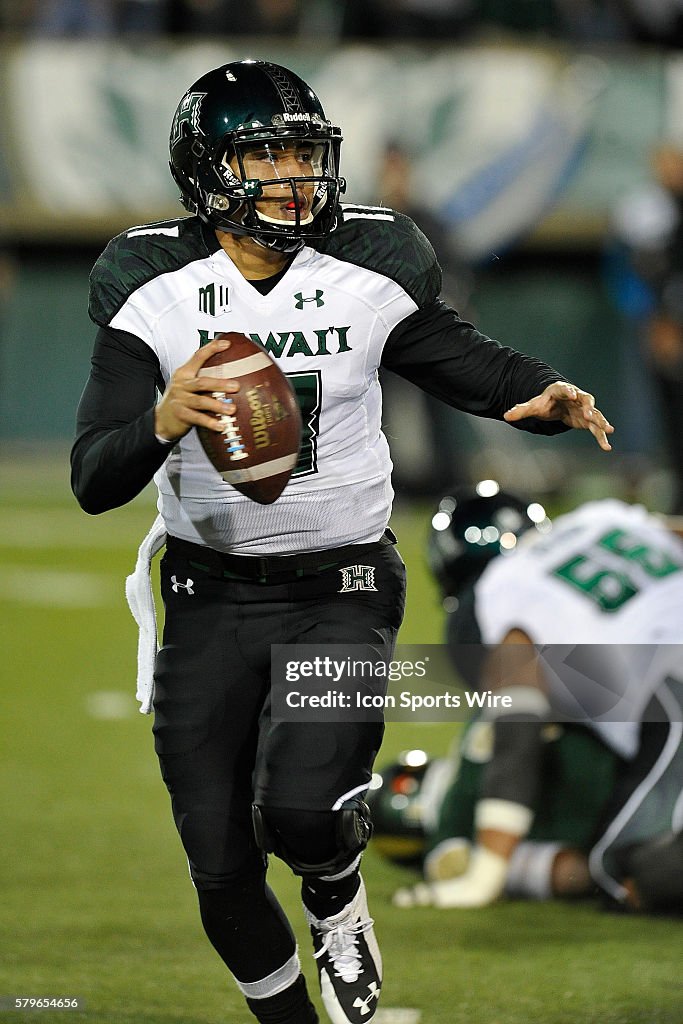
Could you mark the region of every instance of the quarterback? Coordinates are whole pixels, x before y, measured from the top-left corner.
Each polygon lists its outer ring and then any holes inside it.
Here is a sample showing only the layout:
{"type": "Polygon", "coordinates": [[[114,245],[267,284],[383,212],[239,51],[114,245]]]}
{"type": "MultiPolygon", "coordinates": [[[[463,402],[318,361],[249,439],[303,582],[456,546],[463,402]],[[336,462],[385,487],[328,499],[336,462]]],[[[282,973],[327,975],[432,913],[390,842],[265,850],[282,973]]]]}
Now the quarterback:
{"type": "MultiPolygon", "coordinates": [[[[340,129],[329,122],[311,87],[283,66],[248,59],[211,70],[189,88],[178,105],[170,132],[170,168],[188,217],[130,228],[110,242],[91,273],[90,314],[98,330],[89,378],[81,400],[72,459],[72,488],[85,511],[97,514],[131,501],[154,478],[159,494],[157,525],[141,549],[140,564],[165,543],[160,576],[166,619],[152,677],[140,681],[144,711],[153,708],[155,745],[208,938],[231,972],[251,1011],[262,1024],[313,1024],[319,1019],[306,990],[292,928],[266,881],[267,855],[274,852],[300,877],[325,1009],[334,1024],[369,1024],[375,1014],[382,981],[381,959],[358,865],[371,831],[364,797],[382,737],[382,723],[292,724],[271,717],[270,650],[273,644],[354,643],[390,660],[404,607],[404,568],[388,524],[392,503],[390,451],[381,430],[380,365],[394,371],[454,407],[547,435],[573,427],[590,431],[605,452],[613,429],[588,395],[545,364],[484,337],[440,300],[440,270],[429,243],[409,219],[386,208],[341,205],[340,129]],[[273,505],[258,505],[228,485],[210,465],[194,428],[221,431],[219,421],[240,383],[199,374],[205,361],[227,344],[216,336],[229,331],[245,334],[269,353],[288,376],[302,408],[303,434],[298,463],[282,495],[273,505]]],[[[144,605],[137,577],[131,588],[131,602],[144,605]]]]}

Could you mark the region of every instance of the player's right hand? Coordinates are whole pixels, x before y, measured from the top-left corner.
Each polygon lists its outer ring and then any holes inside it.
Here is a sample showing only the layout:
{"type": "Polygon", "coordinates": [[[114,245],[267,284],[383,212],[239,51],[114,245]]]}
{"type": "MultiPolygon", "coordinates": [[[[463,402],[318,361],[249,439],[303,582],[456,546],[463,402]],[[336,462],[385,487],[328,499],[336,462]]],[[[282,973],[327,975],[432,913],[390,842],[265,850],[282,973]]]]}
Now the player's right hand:
{"type": "Polygon", "coordinates": [[[197,350],[187,362],[175,370],[161,399],[155,408],[155,434],[167,441],[175,441],[187,434],[193,426],[202,426],[219,433],[224,425],[215,417],[235,411],[231,402],[226,406],[225,400],[213,397],[212,393],[233,394],[240,390],[238,381],[229,379],[199,375],[199,371],[209,357],[228,348],[231,341],[215,339],[197,350]]]}

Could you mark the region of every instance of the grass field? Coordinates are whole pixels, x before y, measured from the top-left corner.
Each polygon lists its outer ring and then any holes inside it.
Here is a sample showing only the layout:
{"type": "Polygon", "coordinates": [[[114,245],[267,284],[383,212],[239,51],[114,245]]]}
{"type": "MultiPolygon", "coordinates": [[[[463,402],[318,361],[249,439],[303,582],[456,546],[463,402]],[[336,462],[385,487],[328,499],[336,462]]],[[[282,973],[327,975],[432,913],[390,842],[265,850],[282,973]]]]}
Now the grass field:
{"type": "MultiPolygon", "coordinates": [[[[94,521],[80,513],[69,496],[60,452],[47,464],[0,465],[0,592],[3,643],[2,734],[0,738],[2,831],[0,999],[16,996],[78,996],[87,1009],[74,1019],[110,1024],[241,1024],[252,1019],[202,932],[184,858],[174,830],[151,744],[151,720],[138,714],[134,697],[135,631],[123,598],[123,579],[133,566],[136,545],[154,514],[149,496],[94,521]]],[[[571,907],[511,902],[476,912],[397,911],[389,904],[393,890],[413,875],[378,858],[370,849],[364,867],[386,966],[384,1008],[411,1007],[421,1010],[421,1024],[679,1024],[683,1021],[682,928],[674,921],[607,915],[588,903],[571,907]]],[[[416,643],[439,642],[441,621],[437,600],[421,562],[426,517],[399,508],[394,523],[410,573],[409,608],[401,640],[416,643]]],[[[451,736],[448,725],[390,725],[380,761],[390,760],[402,747],[421,745],[433,753],[444,752],[451,736]]],[[[279,862],[272,865],[273,882],[297,928],[307,975],[317,992],[294,880],[279,862]]],[[[0,1021],[65,1021],[65,1012],[0,1010],[0,1021]]]]}

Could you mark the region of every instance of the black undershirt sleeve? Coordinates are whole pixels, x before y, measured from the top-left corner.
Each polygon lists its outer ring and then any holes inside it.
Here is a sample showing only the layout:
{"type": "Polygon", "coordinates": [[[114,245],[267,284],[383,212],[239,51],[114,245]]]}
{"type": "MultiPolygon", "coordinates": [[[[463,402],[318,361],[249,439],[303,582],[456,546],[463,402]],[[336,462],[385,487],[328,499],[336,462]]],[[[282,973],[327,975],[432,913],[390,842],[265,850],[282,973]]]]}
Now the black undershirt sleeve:
{"type": "MultiPolygon", "coordinates": [[[[439,299],[429,305],[419,309],[395,327],[386,342],[382,358],[382,365],[415,384],[429,394],[458,409],[483,417],[502,419],[506,410],[539,394],[551,383],[566,379],[546,363],[503,346],[481,334],[470,324],[461,320],[456,312],[439,299]]],[[[554,434],[571,429],[558,421],[547,421],[531,418],[510,425],[538,434],[554,434]]]]}
{"type": "MultiPolygon", "coordinates": [[[[125,504],[141,492],[170,453],[171,446],[161,444],[154,436],[154,408],[157,390],[164,390],[158,360],[150,348],[134,335],[108,327],[98,330],[89,377],[78,407],[76,439],[71,452],[72,488],[82,508],[93,515],[125,504]]],[[[381,364],[448,404],[472,414],[499,419],[508,408],[541,392],[548,384],[564,378],[544,362],[503,347],[479,333],[439,299],[408,317],[393,330],[385,346],[381,364]]],[[[562,424],[531,419],[513,425],[536,433],[553,434],[569,429],[562,424]]]]}
{"type": "Polygon", "coordinates": [[[96,337],[90,373],[78,407],[76,437],[71,453],[71,486],[80,506],[89,514],[97,514],[127,503],[143,490],[171,451],[172,446],[159,443],[154,434],[154,408],[157,390],[164,390],[158,358],[147,345],[134,335],[110,328],[100,328],[96,337]]]}

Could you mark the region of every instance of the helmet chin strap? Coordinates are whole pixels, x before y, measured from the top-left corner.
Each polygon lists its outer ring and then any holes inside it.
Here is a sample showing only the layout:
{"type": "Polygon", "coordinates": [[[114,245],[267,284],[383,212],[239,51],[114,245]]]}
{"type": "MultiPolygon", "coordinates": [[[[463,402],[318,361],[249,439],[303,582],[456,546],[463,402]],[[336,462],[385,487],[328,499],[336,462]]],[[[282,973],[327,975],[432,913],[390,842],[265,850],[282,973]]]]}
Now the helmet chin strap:
{"type": "MultiPolygon", "coordinates": [[[[218,226],[223,230],[235,235],[251,237],[261,248],[284,253],[294,253],[305,244],[305,238],[284,233],[280,235],[260,234],[257,225],[245,226],[244,221],[249,209],[248,204],[243,202],[226,221],[215,220],[214,226],[218,226]]],[[[264,230],[268,224],[281,228],[291,228],[295,230],[301,227],[307,227],[312,224],[320,210],[314,213],[312,206],[305,217],[294,220],[277,218],[258,210],[254,206],[253,213],[258,221],[263,222],[264,230]]],[[[209,193],[207,197],[206,208],[219,214],[230,207],[230,199],[220,193],[209,193]]],[[[211,217],[200,213],[201,207],[197,203],[197,211],[208,224],[212,222],[211,217]]]]}
{"type": "Polygon", "coordinates": [[[250,236],[254,242],[263,248],[273,251],[285,253],[294,253],[304,246],[304,240],[299,238],[277,237],[258,235],[255,234],[250,236]]]}
{"type": "MultiPolygon", "coordinates": [[[[285,253],[292,253],[298,251],[304,244],[304,239],[286,235],[278,236],[262,235],[258,233],[257,229],[244,229],[244,235],[251,237],[260,247],[273,251],[285,253]]],[[[274,218],[259,211],[255,211],[258,219],[279,226],[291,226],[294,222],[274,218]]],[[[299,225],[306,225],[311,223],[314,218],[312,210],[305,219],[299,221],[299,225]]],[[[244,216],[247,211],[246,206],[242,206],[244,216]]],[[[234,233],[240,233],[238,228],[234,233]]]]}
{"type": "Polygon", "coordinates": [[[256,233],[253,229],[245,230],[235,223],[228,225],[221,226],[220,230],[238,237],[250,239],[262,248],[283,253],[292,253],[298,251],[304,244],[304,240],[300,238],[284,236],[268,236],[256,233]]]}

